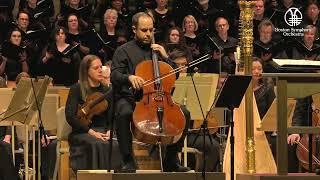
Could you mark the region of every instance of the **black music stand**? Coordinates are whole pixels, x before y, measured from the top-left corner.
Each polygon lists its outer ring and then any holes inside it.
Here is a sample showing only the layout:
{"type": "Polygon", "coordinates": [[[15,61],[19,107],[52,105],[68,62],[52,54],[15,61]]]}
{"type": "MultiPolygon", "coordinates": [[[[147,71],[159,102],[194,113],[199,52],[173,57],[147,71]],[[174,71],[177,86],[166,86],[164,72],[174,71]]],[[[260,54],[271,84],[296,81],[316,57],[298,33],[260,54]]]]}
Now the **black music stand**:
{"type": "Polygon", "coordinates": [[[230,116],[229,115],[230,131],[230,157],[231,161],[230,166],[231,172],[230,176],[232,180],[234,179],[234,132],[233,134],[234,129],[233,112],[234,108],[238,108],[241,102],[249,84],[252,78],[251,76],[235,75],[228,75],[223,84],[215,100],[214,105],[216,107],[218,107],[227,108],[229,112],[230,116]]]}

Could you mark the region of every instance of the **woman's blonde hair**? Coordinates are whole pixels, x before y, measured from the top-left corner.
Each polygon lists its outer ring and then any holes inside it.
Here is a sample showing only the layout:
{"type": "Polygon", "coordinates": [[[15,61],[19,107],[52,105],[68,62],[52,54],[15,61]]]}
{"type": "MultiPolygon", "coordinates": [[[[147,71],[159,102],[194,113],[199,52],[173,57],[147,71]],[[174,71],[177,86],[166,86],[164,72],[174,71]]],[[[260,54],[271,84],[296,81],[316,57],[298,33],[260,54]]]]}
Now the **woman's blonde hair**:
{"type": "Polygon", "coordinates": [[[83,98],[84,102],[87,96],[90,92],[90,88],[88,80],[89,76],[88,74],[89,68],[90,68],[93,61],[97,59],[101,60],[100,59],[98,56],[94,55],[86,55],[83,59],[80,64],[79,71],[79,81],[81,93],[82,100],[83,98]]]}
{"type": "Polygon", "coordinates": [[[195,27],[194,31],[197,31],[198,29],[198,24],[194,16],[190,15],[188,15],[184,17],[183,22],[182,29],[184,33],[185,31],[185,22],[187,18],[189,18],[193,20],[195,27]]]}

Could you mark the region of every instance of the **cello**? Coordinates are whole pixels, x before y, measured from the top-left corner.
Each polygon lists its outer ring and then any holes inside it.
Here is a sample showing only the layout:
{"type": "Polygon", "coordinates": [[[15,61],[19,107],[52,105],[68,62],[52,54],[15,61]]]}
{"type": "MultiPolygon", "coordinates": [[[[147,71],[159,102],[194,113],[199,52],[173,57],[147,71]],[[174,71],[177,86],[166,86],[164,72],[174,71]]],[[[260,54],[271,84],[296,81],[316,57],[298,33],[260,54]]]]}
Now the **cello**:
{"type": "MultiPolygon", "coordinates": [[[[306,171],[307,169],[308,171],[310,162],[309,161],[309,143],[310,139],[308,134],[304,134],[299,142],[297,142],[296,154],[300,164],[306,171]]],[[[312,168],[312,172],[316,172],[318,175],[320,172],[320,148],[320,134],[314,134],[312,137],[312,162],[311,166],[312,168]]],[[[312,126],[315,127],[319,127],[320,125],[319,116],[318,118],[319,109],[316,109],[312,111],[312,126]]]]}
{"type": "MultiPolygon", "coordinates": [[[[131,130],[136,139],[142,142],[153,144],[172,144],[177,142],[182,135],[185,125],[185,117],[181,110],[179,105],[174,102],[171,97],[171,93],[176,79],[176,74],[172,73],[173,69],[170,65],[164,62],[158,61],[158,56],[156,52],[152,50],[152,60],[145,60],[138,64],[135,70],[135,75],[141,77],[146,80],[150,80],[155,79],[154,83],[150,83],[143,86],[143,97],[136,105],[133,115],[133,121],[131,124],[131,130]],[[170,75],[162,79],[160,77],[170,74],[170,75]]],[[[154,44],[154,37],[152,37],[152,44],[154,44]]]]}

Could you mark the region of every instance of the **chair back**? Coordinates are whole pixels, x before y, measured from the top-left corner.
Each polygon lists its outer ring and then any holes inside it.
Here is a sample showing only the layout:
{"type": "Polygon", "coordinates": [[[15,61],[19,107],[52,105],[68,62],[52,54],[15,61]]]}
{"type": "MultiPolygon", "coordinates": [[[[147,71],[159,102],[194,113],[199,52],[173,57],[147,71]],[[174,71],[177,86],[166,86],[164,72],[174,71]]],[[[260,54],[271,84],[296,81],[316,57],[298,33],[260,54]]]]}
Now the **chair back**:
{"type": "Polygon", "coordinates": [[[61,141],[62,140],[67,140],[70,133],[71,133],[72,129],[70,125],[68,123],[66,119],[65,112],[65,107],[60,107],[57,111],[57,139],[61,141]]]}

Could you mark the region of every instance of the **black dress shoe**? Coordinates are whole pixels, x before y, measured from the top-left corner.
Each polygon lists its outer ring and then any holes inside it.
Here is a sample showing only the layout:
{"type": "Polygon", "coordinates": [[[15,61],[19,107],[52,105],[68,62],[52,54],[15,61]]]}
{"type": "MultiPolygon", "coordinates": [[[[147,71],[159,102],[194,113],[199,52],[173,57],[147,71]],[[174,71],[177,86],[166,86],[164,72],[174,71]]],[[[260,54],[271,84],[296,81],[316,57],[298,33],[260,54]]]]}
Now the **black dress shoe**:
{"type": "Polygon", "coordinates": [[[122,166],[121,169],[115,170],[115,173],[135,173],[137,168],[136,169],[136,165],[134,161],[131,161],[127,163],[122,166]]]}
{"type": "Polygon", "coordinates": [[[164,172],[188,172],[192,170],[188,167],[181,166],[180,164],[174,164],[176,165],[165,167],[163,168],[164,172]]]}

